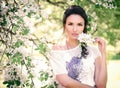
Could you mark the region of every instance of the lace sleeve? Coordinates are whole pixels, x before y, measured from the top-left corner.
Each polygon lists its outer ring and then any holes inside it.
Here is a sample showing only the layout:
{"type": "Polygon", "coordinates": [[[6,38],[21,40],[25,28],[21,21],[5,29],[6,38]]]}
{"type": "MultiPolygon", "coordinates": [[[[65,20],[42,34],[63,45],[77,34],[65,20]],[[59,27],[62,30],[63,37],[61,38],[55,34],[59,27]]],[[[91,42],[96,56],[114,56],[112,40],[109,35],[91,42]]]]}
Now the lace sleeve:
{"type": "Polygon", "coordinates": [[[98,48],[96,47],[92,47],[94,58],[95,56],[95,59],[100,56],[101,56],[101,54],[98,48]]]}
{"type": "Polygon", "coordinates": [[[50,61],[53,71],[55,75],[60,74],[67,74],[66,65],[64,58],[64,57],[63,53],[51,51],[50,54],[50,61]]]}

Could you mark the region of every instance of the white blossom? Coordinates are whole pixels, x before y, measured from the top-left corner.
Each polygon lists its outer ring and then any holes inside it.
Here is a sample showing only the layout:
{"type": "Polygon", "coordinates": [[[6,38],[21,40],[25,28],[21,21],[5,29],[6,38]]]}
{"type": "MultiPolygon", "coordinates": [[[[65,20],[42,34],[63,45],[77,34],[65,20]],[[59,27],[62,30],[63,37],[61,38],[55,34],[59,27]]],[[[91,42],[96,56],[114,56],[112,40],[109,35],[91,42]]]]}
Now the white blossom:
{"type": "Polygon", "coordinates": [[[90,34],[81,33],[78,37],[78,40],[81,42],[89,43],[93,43],[95,41],[91,36],[90,34]]]}
{"type": "Polygon", "coordinates": [[[97,27],[97,23],[95,22],[93,23],[92,24],[92,28],[91,26],[92,30],[94,30],[95,31],[97,27]]]}
{"type": "Polygon", "coordinates": [[[94,0],[90,0],[95,3],[97,1],[94,0]]]}
{"type": "Polygon", "coordinates": [[[113,2],[113,0],[106,0],[109,2],[113,2]]]}
{"type": "Polygon", "coordinates": [[[7,15],[6,14],[8,10],[8,7],[6,6],[3,8],[2,9],[1,14],[3,15],[7,15]]]}
{"type": "MultiPolygon", "coordinates": [[[[9,63],[11,65],[7,67],[4,71],[5,71],[4,75],[6,75],[4,77],[5,81],[15,80],[19,80],[20,77],[20,79],[21,84],[22,86],[25,82],[27,78],[27,74],[26,76],[25,71],[23,71],[25,72],[21,71],[21,66],[17,66],[13,64],[9,63]],[[16,76],[15,74],[16,71],[16,76]]],[[[17,85],[11,85],[13,86],[9,88],[17,88],[17,85]]]]}

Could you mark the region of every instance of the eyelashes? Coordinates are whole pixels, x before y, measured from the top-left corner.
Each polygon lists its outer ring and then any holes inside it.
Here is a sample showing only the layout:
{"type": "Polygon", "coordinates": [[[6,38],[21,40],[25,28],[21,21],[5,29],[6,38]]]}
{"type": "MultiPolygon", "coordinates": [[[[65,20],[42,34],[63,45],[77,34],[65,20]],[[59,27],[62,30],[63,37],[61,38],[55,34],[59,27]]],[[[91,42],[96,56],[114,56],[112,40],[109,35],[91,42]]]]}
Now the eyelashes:
{"type": "MultiPolygon", "coordinates": [[[[81,23],[76,24],[79,26],[83,26],[83,24],[81,23]]],[[[75,25],[72,23],[68,23],[68,25],[73,26],[71,25],[75,25]]]]}
{"type": "Polygon", "coordinates": [[[83,24],[79,23],[78,26],[83,26],[83,24]]]}
{"type": "Polygon", "coordinates": [[[68,23],[68,25],[73,25],[73,23],[68,23]]]}

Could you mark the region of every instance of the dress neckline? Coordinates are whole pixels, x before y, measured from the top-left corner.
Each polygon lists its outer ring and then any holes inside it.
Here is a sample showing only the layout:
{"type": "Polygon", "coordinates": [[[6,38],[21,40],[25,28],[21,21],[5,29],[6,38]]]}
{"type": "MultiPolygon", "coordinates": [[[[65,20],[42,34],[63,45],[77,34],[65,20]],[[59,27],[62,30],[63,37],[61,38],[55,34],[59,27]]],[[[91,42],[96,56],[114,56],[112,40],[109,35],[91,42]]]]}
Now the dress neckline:
{"type": "Polygon", "coordinates": [[[51,50],[51,52],[64,52],[62,53],[67,52],[72,52],[76,50],[81,49],[80,46],[81,45],[77,45],[76,47],[70,49],[64,50],[51,50]]]}

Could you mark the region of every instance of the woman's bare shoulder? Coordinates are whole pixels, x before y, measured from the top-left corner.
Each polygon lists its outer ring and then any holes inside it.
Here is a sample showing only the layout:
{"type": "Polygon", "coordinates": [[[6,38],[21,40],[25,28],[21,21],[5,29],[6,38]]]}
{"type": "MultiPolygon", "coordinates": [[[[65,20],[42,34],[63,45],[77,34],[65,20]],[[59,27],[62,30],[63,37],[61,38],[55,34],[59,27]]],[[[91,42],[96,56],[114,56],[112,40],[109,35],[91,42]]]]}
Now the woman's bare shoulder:
{"type": "Polygon", "coordinates": [[[64,45],[58,45],[56,44],[52,46],[52,50],[66,50],[66,46],[64,45]]]}

